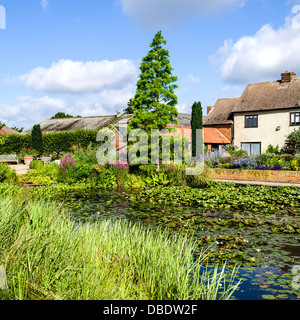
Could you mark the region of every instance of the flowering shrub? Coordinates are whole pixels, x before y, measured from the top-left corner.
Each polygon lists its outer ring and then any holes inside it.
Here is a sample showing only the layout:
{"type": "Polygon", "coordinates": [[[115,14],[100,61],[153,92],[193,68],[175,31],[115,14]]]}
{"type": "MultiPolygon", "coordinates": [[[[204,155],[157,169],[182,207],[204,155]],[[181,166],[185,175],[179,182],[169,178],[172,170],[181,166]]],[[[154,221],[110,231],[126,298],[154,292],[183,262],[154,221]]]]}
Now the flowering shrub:
{"type": "Polygon", "coordinates": [[[117,161],[109,161],[108,164],[109,168],[112,168],[112,170],[116,178],[118,191],[124,188],[125,182],[128,174],[129,168],[129,164],[126,160],[126,162],[120,162],[119,160],[117,161]]]}
{"type": "Polygon", "coordinates": [[[119,160],[115,161],[113,160],[109,160],[108,162],[108,166],[113,168],[117,170],[124,170],[128,172],[129,170],[129,164],[126,160],[126,162],[120,162],[119,160]]]}
{"type": "Polygon", "coordinates": [[[249,169],[253,169],[257,167],[257,165],[258,165],[256,160],[249,157],[245,158],[243,156],[232,161],[232,163],[231,163],[233,167],[238,168],[249,169]]]}
{"type": "Polygon", "coordinates": [[[61,160],[60,165],[60,170],[63,175],[66,175],[71,174],[75,172],[76,162],[76,160],[71,156],[65,155],[65,157],[61,160]]]}
{"type": "Polygon", "coordinates": [[[299,164],[297,159],[293,159],[295,160],[292,160],[291,165],[291,169],[294,171],[299,171],[299,164]]]}
{"type": "Polygon", "coordinates": [[[20,152],[21,155],[24,156],[30,155],[31,156],[35,156],[35,158],[38,154],[38,151],[34,149],[30,148],[30,146],[26,146],[28,147],[22,149],[20,152]]]}

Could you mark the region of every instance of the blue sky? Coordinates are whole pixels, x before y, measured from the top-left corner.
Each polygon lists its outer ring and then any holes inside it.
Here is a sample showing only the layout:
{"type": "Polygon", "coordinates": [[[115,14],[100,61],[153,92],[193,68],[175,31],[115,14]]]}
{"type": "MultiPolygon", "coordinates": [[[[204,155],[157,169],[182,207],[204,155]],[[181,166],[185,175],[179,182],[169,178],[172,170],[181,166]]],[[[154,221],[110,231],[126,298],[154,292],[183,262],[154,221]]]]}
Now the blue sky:
{"type": "Polygon", "coordinates": [[[123,110],[130,98],[134,96],[141,60],[149,50],[149,45],[157,31],[161,30],[166,40],[174,75],[178,76],[178,111],[189,112],[194,101],[201,101],[205,114],[207,105],[213,105],[218,98],[239,97],[247,83],[280,79],[280,73],[289,70],[300,75],[300,1],[247,0],[86,0],[63,1],[59,0],[0,0],[0,5],[6,9],[6,28],[0,30],[0,120],[8,125],[27,128],[62,111],[75,115],[90,116],[113,114],[118,110],[123,110]]]}

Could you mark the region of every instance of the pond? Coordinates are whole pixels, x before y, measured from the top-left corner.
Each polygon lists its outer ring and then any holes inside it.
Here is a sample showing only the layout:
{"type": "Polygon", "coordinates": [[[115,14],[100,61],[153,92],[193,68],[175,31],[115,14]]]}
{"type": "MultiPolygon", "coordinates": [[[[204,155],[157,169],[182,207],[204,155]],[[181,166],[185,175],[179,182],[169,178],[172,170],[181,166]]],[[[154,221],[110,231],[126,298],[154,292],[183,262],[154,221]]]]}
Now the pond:
{"type": "Polygon", "coordinates": [[[156,205],[132,200],[128,194],[97,189],[97,190],[71,192],[68,197],[63,199],[66,207],[71,211],[73,218],[79,221],[95,221],[101,219],[108,219],[137,222],[149,227],[161,226],[169,229],[173,232],[182,232],[190,235],[194,235],[197,240],[198,248],[195,252],[195,257],[201,253],[202,248],[207,248],[208,257],[202,262],[207,264],[208,268],[227,261],[229,267],[239,264],[239,276],[243,281],[238,290],[234,295],[235,299],[243,300],[280,299],[300,299],[300,292],[293,267],[300,266],[300,219],[296,212],[283,210],[267,215],[261,215],[256,212],[247,211],[215,210],[208,210],[202,208],[160,205],[156,205]]]}

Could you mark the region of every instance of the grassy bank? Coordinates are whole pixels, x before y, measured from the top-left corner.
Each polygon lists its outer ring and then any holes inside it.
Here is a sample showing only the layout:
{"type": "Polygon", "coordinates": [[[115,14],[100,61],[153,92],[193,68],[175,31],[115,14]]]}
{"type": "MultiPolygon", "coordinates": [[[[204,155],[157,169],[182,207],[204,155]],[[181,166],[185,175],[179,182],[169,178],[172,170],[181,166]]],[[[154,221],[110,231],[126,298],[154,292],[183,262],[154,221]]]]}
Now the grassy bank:
{"type": "Polygon", "coordinates": [[[193,255],[194,245],[184,236],[171,237],[166,231],[159,230],[155,231],[145,230],[140,226],[127,223],[109,222],[104,221],[92,224],[76,225],[59,203],[41,200],[28,200],[21,191],[12,196],[5,193],[0,200],[0,265],[4,266],[6,271],[7,289],[0,291],[0,299],[20,300],[27,299],[161,299],[228,299],[236,288],[225,276],[224,269],[220,272],[199,275],[200,265],[199,261],[194,262],[193,255]]]}

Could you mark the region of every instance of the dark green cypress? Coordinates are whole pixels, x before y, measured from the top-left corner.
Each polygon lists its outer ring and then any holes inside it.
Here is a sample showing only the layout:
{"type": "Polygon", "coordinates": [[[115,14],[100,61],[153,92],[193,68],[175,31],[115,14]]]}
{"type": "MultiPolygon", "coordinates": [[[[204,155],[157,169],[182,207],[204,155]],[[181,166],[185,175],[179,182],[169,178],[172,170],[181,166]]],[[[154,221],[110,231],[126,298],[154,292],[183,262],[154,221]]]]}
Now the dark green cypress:
{"type": "Polygon", "coordinates": [[[31,136],[31,148],[32,148],[42,153],[43,151],[43,142],[41,129],[39,123],[38,125],[34,125],[32,129],[31,136]]]}
{"type": "Polygon", "coordinates": [[[195,157],[196,157],[196,131],[197,129],[201,129],[203,128],[202,117],[203,114],[202,109],[201,102],[194,102],[193,106],[192,107],[191,130],[192,128],[192,156],[195,157]]]}

